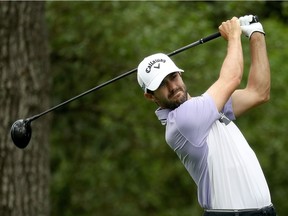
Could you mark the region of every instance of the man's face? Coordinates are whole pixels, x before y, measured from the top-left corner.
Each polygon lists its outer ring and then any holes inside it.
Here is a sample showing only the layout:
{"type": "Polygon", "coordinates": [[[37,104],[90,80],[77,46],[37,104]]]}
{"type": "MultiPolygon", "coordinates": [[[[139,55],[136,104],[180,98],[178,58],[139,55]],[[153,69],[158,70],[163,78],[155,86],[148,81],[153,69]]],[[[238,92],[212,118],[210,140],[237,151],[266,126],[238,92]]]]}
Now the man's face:
{"type": "Polygon", "coordinates": [[[165,108],[174,109],[176,108],[186,101],[188,96],[186,87],[183,81],[179,72],[175,72],[168,75],[167,75],[158,88],[152,95],[150,93],[150,99],[157,103],[161,108],[165,108]]]}

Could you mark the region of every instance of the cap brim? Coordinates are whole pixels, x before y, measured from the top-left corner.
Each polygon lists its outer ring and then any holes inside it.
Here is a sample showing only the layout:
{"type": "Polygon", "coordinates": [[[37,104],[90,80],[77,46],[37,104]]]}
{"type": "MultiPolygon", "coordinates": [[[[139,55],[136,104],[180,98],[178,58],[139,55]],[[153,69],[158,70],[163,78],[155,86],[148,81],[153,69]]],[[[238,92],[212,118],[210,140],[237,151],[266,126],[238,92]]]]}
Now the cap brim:
{"type": "Polygon", "coordinates": [[[166,76],[172,73],[177,72],[184,72],[184,70],[180,69],[176,69],[178,70],[174,70],[166,73],[159,73],[153,80],[146,88],[152,91],[153,91],[157,90],[160,85],[166,76]]]}

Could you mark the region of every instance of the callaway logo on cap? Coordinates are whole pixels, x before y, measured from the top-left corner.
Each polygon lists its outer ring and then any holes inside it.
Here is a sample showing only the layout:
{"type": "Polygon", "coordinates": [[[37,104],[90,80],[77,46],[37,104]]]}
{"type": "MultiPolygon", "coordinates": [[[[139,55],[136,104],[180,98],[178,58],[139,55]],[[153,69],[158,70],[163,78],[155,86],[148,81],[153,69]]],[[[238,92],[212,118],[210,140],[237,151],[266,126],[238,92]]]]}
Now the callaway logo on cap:
{"type": "Polygon", "coordinates": [[[139,64],[137,72],[137,79],[139,84],[144,91],[145,92],[147,92],[147,89],[154,91],[158,88],[165,77],[171,73],[176,72],[184,72],[183,70],[178,68],[172,60],[165,54],[161,53],[156,53],[158,54],[154,54],[147,57],[139,64]]]}

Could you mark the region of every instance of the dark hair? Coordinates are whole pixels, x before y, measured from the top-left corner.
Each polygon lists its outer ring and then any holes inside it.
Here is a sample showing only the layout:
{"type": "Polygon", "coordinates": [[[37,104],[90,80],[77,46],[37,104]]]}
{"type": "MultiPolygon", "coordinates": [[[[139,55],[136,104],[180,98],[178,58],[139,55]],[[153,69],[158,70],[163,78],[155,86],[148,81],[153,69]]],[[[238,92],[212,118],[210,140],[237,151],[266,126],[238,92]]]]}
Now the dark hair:
{"type": "Polygon", "coordinates": [[[146,89],[146,92],[153,95],[154,93],[155,92],[148,89],[146,89]]]}

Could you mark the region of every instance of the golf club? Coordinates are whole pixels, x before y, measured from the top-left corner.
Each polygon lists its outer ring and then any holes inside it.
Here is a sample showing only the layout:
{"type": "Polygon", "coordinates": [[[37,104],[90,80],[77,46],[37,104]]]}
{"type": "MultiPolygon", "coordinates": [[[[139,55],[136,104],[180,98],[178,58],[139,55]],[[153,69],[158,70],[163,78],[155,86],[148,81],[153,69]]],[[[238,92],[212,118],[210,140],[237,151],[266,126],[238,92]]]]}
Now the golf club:
{"type": "MultiPolygon", "coordinates": [[[[137,71],[137,68],[135,68],[118,76],[95,87],[80,94],[49,109],[41,113],[25,119],[20,119],[14,122],[11,128],[10,132],[12,140],[17,147],[23,149],[29,144],[31,137],[32,133],[31,122],[46,114],[59,108],[79,98],[84,96],[105,86],[116,81],[125,77],[137,71]]],[[[209,41],[217,38],[221,36],[222,35],[218,32],[215,33],[210,35],[176,50],[168,54],[166,54],[170,57],[175,55],[188,49],[205,43],[209,41]]],[[[257,16],[254,16],[252,22],[250,23],[258,22],[258,20],[257,16]]]]}

